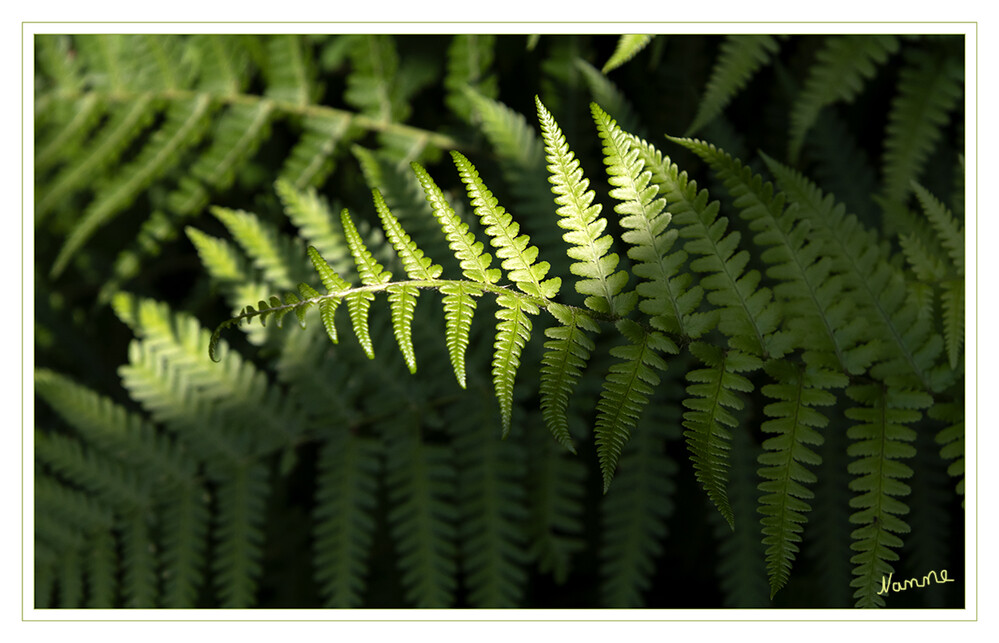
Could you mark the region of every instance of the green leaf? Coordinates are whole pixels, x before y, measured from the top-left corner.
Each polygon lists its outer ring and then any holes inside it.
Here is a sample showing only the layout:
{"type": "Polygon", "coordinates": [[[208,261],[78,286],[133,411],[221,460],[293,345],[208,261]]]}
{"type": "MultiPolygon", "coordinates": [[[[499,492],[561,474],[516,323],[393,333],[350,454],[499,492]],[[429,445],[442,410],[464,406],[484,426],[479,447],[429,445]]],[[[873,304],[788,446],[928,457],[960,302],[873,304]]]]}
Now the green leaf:
{"type": "Polygon", "coordinates": [[[493,382],[500,408],[502,423],[502,436],[506,438],[511,429],[513,389],[516,372],[520,363],[520,355],[530,336],[532,325],[528,315],[535,315],[539,313],[539,309],[527,300],[508,293],[498,295],[496,302],[499,306],[496,316],[498,321],[492,365],[493,382]]]}

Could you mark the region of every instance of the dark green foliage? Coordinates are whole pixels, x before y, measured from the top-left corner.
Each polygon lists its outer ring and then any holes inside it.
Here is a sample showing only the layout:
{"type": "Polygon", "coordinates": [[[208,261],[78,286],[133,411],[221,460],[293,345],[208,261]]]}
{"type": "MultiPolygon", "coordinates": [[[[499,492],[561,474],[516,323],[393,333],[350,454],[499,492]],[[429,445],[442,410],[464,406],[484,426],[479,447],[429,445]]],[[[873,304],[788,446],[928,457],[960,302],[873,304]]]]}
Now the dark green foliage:
{"type": "Polygon", "coordinates": [[[430,607],[961,607],[964,593],[953,583],[919,595],[879,595],[882,578],[945,568],[961,584],[965,438],[965,243],[963,67],[960,37],[882,36],[429,36],[250,35],[38,36],[35,42],[35,254],[34,599],[36,607],[430,607]],[[663,136],[688,131],[707,140],[663,136]]]}

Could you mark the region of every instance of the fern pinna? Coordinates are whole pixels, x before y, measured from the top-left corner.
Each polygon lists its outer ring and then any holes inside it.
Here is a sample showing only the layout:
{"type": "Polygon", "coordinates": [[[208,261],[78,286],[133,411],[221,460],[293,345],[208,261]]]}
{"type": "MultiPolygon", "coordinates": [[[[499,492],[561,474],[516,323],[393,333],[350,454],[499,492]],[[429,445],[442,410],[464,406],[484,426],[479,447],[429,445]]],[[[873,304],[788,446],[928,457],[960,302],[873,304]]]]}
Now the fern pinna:
{"type": "MultiPolygon", "coordinates": [[[[950,585],[924,595],[884,595],[883,580],[956,560],[939,549],[964,489],[965,229],[959,117],[962,65],[951,40],[872,36],[804,38],[746,35],[702,41],[629,35],[596,56],[577,38],[514,41],[504,36],[454,36],[445,48],[424,48],[419,38],[279,36],[192,37],[185,57],[167,37],[43,38],[36,51],[55,90],[40,92],[36,223],[68,232],[44,242],[54,261],[37,278],[88,283],[125,333],[120,396],[100,394],[96,378],[63,376],[51,356],[36,371],[35,600],[38,607],[513,607],[768,606],[879,607],[961,600],[950,585]],[[231,316],[211,333],[194,317],[149,294],[156,277],[132,278],[162,247],[187,247],[202,265],[189,302],[231,316]],[[650,99],[614,84],[683,70],[676,60],[706,53],[703,96],[643,122],[650,99]],[[873,101],[867,82],[897,77],[880,148],[847,127],[854,100],[873,101]],[[508,56],[531,54],[541,44],[540,95],[501,94],[508,56]],[[775,76],[765,98],[786,117],[763,138],[747,136],[742,106],[775,76]],[[114,262],[93,262],[105,230],[119,230],[146,198],[152,211],[114,262]],[[406,124],[425,121],[436,98],[449,110],[447,124],[424,130],[406,124]],[[927,166],[936,147],[954,171],[927,166]],[[703,140],[648,135],[685,129],[703,140]],[[588,89],[593,100],[583,109],[572,98],[588,89]],[[420,92],[441,77],[442,92],[420,92]]],[[[59,297],[38,297],[43,329],[73,327],[59,297]]],[[[85,340],[67,348],[87,356],[85,340]]]]}

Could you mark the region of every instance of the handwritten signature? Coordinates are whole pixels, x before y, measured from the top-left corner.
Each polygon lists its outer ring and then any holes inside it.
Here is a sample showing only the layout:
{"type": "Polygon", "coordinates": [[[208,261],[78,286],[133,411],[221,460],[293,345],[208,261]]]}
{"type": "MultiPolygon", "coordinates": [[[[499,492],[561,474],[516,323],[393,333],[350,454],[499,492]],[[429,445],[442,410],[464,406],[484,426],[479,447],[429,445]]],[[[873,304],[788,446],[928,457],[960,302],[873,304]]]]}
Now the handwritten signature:
{"type": "Polygon", "coordinates": [[[886,577],[882,576],[882,585],[878,595],[887,595],[889,591],[898,592],[904,591],[913,587],[922,588],[928,585],[931,579],[937,584],[951,582],[956,580],[948,577],[948,573],[946,569],[942,569],[939,573],[932,570],[921,579],[915,578],[911,578],[902,582],[892,581],[893,576],[893,572],[886,577]]]}

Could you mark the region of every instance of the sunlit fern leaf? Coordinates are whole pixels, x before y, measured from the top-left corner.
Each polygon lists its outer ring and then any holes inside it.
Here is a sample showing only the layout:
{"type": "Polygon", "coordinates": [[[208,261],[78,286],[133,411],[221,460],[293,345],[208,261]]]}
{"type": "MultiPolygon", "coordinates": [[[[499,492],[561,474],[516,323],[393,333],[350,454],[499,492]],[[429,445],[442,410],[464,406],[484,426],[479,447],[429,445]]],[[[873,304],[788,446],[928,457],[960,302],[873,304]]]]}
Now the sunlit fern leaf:
{"type": "Polygon", "coordinates": [[[900,49],[897,37],[886,35],[846,35],[828,37],[823,48],[816,55],[816,61],[811,65],[804,88],[799,92],[791,109],[791,124],[789,134],[789,157],[793,160],[798,157],[806,135],[823,107],[839,101],[850,102],[862,91],[864,82],[874,76],[878,66],[884,64],[890,55],[900,49]]]}
{"type": "Polygon", "coordinates": [[[631,59],[640,51],[649,44],[654,35],[627,34],[620,36],[615,51],[601,69],[602,73],[606,74],[610,71],[619,67],[631,59]]]}
{"type": "Polygon", "coordinates": [[[614,476],[622,449],[629,439],[631,430],[637,422],[654,389],[660,382],[655,370],[665,371],[667,366],[660,354],[674,354],[679,351],[671,339],[657,332],[647,332],[631,320],[624,319],[617,322],[616,327],[629,343],[611,348],[611,355],[621,361],[612,365],[604,381],[600,399],[597,404],[597,417],[594,433],[603,482],[603,492],[607,492],[614,476]]]}
{"type": "Polygon", "coordinates": [[[447,72],[444,79],[444,87],[447,93],[444,101],[454,113],[466,120],[470,120],[475,111],[470,99],[464,88],[469,87],[482,96],[492,99],[498,95],[497,78],[490,73],[495,57],[494,50],[497,36],[486,34],[458,34],[453,37],[447,53],[447,72]]]}
{"type": "Polygon", "coordinates": [[[219,485],[212,564],[214,586],[221,606],[227,608],[247,608],[255,605],[257,587],[262,570],[263,548],[263,530],[266,517],[266,506],[271,484],[267,466],[261,462],[232,467],[219,485]]]}
{"type": "Polygon", "coordinates": [[[413,280],[433,281],[439,277],[443,271],[442,267],[434,264],[431,258],[424,256],[423,251],[418,248],[389,209],[379,190],[375,190],[373,193],[376,210],[382,222],[382,226],[388,238],[395,248],[409,278],[413,280]]]}
{"type": "Polygon", "coordinates": [[[489,237],[503,268],[520,290],[532,296],[547,300],[556,296],[562,280],[557,277],[545,280],[550,266],[545,260],[535,264],[539,248],[530,245],[529,236],[519,234],[520,227],[498,202],[480,178],[478,172],[468,159],[458,152],[452,152],[453,159],[468,193],[469,198],[489,237]]]}
{"type": "Polygon", "coordinates": [[[812,448],[821,446],[824,440],[817,430],[827,425],[828,419],[813,407],[833,405],[835,397],[823,389],[838,383],[834,373],[820,373],[786,361],[772,361],[764,367],[776,382],[762,386],[762,393],[775,401],[763,407],[768,418],[761,426],[763,433],[774,434],[763,442],[764,451],[759,457],[760,495],[758,511],[762,515],[761,522],[766,555],[771,599],[788,581],[792,564],[799,550],[798,545],[814,494],[808,486],[817,482],[816,474],[805,466],[818,467],[822,460],[812,448]]]}
{"type": "Polygon", "coordinates": [[[408,426],[397,426],[393,428],[406,430],[406,434],[395,437],[388,448],[386,470],[390,504],[388,522],[396,544],[396,561],[399,569],[406,600],[415,607],[444,608],[452,606],[457,588],[457,519],[454,456],[451,446],[426,444],[408,426]]]}
{"type": "Polygon", "coordinates": [[[482,291],[470,283],[447,283],[441,287],[446,324],[445,333],[445,339],[453,369],[458,383],[462,388],[466,388],[465,353],[470,341],[470,330],[476,306],[476,302],[474,298],[482,295],[482,291]]]}
{"type": "Polygon", "coordinates": [[[285,213],[298,229],[300,234],[310,245],[315,247],[320,254],[335,270],[342,271],[352,268],[349,250],[341,228],[335,225],[331,210],[327,202],[312,187],[302,190],[295,187],[288,181],[280,179],[275,182],[275,190],[282,203],[285,213]]]}
{"type": "MultiPolygon", "coordinates": [[[[320,276],[322,282],[328,293],[343,292],[350,289],[350,285],[339,276],[336,272],[323,258],[315,247],[310,246],[307,252],[313,265],[320,276]]],[[[335,323],[335,312],[342,300],[337,297],[330,297],[323,300],[319,305],[321,319],[333,344],[338,344],[338,335],[335,323]]],[[[309,290],[303,290],[303,295],[315,296],[309,290]]],[[[220,331],[216,330],[214,338],[220,331]]]]}
{"type": "Polygon", "coordinates": [[[719,47],[719,52],[692,123],[687,129],[685,136],[691,135],[712,121],[748,83],[760,68],[768,64],[779,48],[779,43],[773,36],[756,34],[728,35],[719,47]]]}
{"type": "Polygon", "coordinates": [[[936,404],[928,410],[928,416],[948,424],[936,434],[935,439],[940,446],[940,458],[951,461],[946,472],[953,478],[957,478],[956,491],[959,495],[964,495],[965,489],[965,420],[963,399],[952,403],[945,402],[936,404]]]}
{"type": "Polygon", "coordinates": [[[297,188],[320,185],[332,171],[334,167],[334,156],[340,144],[345,143],[351,138],[351,117],[344,113],[329,113],[304,116],[302,120],[302,132],[298,141],[289,153],[280,172],[280,178],[289,182],[297,188]]]}
{"type": "Polygon", "coordinates": [[[910,508],[899,498],[910,495],[910,488],[903,480],[912,476],[913,470],[901,460],[914,457],[915,431],[905,425],[917,421],[921,414],[911,407],[926,405],[926,394],[893,390],[876,383],[849,387],[846,392],[852,400],[862,406],[846,410],[847,418],[858,422],[847,431],[851,443],[846,452],[853,460],[847,469],[854,477],[849,486],[854,493],[849,505],[857,511],[851,515],[850,522],[858,526],[853,532],[851,549],[857,553],[850,560],[854,565],[852,587],[856,588],[854,595],[857,607],[883,607],[886,601],[879,593],[883,580],[894,572],[893,562],[900,559],[896,551],[904,545],[899,535],[909,533],[909,527],[900,516],[907,514],[910,508]]]}
{"type": "Polygon", "coordinates": [[[930,154],[943,134],[951,113],[957,107],[963,92],[964,71],[961,59],[913,49],[905,58],[905,64],[901,71],[897,91],[893,100],[886,132],[883,161],[884,195],[889,201],[904,201],[910,190],[910,182],[919,179],[930,154]]]}
{"type": "Polygon", "coordinates": [[[538,307],[528,300],[506,293],[497,296],[496,301],[499,307],[496,313],[497,322],[497,333],[495,338],[492,365],[492,374],[495,391],[499,402],[502,424],[502,434],[505,439],[511,429],[513,389],[516,372],[520,364],[520,356],[525,345],[529,341],[532,325],[528,315],[535,315],[539,313],[538,307]]]}
{"type": "Polygon", "coordinates": [[[571,394],[595,346],[586,332],[597,333],[599,328],[594,321],[583,312],[552,303],[547,309],[559,323],[545,330],[545,334],[549,339],[544,345],[546,351],[542,359],[540,392],[542,414],[546,424],[557,441],[572,453],[577,453],[569,431],[566,412],[571,394]]]}
{"type": "Polygon", "coordinates": [[[632,263],[632,272],[645,280],[636,286],[636,291],[642,298],[641,311],[658,316],[653,322],[654,326],[689,337],[684,320],[697,305],[699,294],[688,295],[673,289],[678,283],[672,280],[679,268],[682,258],[668,258],[667,254],[677,236],[676,229],[667,230],[673,216],[664,210],[666,202],[662,197],[657,198],[660,189],[658,185],[651,184],[652,172],[644,167],[640,150],[632,144],[633,139],[617,125],[613,119],[595,104],[591,104],[591,109],[603,146],[604,161],[611,186],[610,196],[620,201],[614,209],[621,217],[618,224],[625,229],[620,238],[631,246],[627,254],[632,263]]]}
{"type": "MultiPolygon", "coordinates": [[[[347,241],[356,264],[362,283],[367,286],[372,286],[385,284],[391,281],[391,273],[385,271],[382,267],[373,257],[361,238],[349,215],[345,208],[341,213],[341,220],[347,241]]],[[[368,324],[368,314],[371,303],[376,297],[373,293],[366,291],[358,291],[345,296],[356,336],[370,359],[374,359],[374,351],[368,324]]]]}
{"type": "Polygon", "coordinates": [[[207,95],[200,95],[187,101],[178,101],[167,110],[166,121],[152,136],[135,159],[118,173],[114,180],[109,180],[97,188],[95,198],[89,205],[62,247],[52,267],[51,274],[56,277],[63,271],[74,254],[104,225],[113,217],[129,206],[148,185],[179,163],[183,157],[181,153],[198,141],[204,132],[213,107],[213,101],[207,95]]]}
{"type": "Polygon", "coordinates": [[[646,606],[645,594],[652,585],[657,560],[663,553],[663,544],[669,534],[666,522],[673,512],[677,465],[665,452],[664,446],[669,429],[661,417],[649,422],[643,418],[637,427],[635,437],[622,451],[620,473],[616,476],[613,489],[608,492],[601,514],[605,537],[601,552],[600,566],[602,603],[611,608],[633,608],[646,606]]]}
{"type": "Polygon", "coordinates": [[[370,550],[376,527],[372,512],[375,507],[380,465],[377,442],[349,434],[329,438],[320,450],[314,521],[314,574],[326,607],[345,608],[360,607],[363,603],[370,550]]]}
{"type": "Polygon", "coordinates": [[[253,154],[269,133],[269,127],[275,107],[271,101],[265,100],[257,103],[244,105],[231,105],[218,120],[211,135],[211,144],[197,159],[191,167],[187,175],[181,178],[178,189],[168,197],[169,209],[179,214],[186,215],[198,213],[209,201],[212,191],[224,190],[233,183],[237,168],[253,154]]]}
{"type": "Polygon", "coordinates": [[[459,262],[463,274],[470,280],[486,284],[492,284],[498,282],[502,274],[499,269],[489,269],[492,257],[483,251],[483,246],[469,230],[468,224],[461,222],[453,209],[447,202],[442,192],[423,167],[414,162],[411,166],[419,179],[428,200],[432,206],[436,217],[449,242],[449,246],[459,262]]]}
{"type": "Polygon", "coordinates": [[[535,100],[541,126],[552,187],[560,218],[558,225],[567,231],[562,237],[570,246],[567,250],[568,256],[576,261],[569,268],[578,278],[575,284],[576,291],[586,296],[585,303],[588,308],[602,313],[625,314],[634,306],[636,296],[632,293],[622,293],[629,274],[623,270],[615,271],[618,264],[618,254],[608,252],[613,244],[613,238],[603,233],[608,222],[599,215],[603,205],[593,202],[595,195],[594,190],[588,190],[589,182],[584,176],[579,162],[569,148],[559,126],[537,96],[535,100]]]}
{"type": "Polygon", "coordinates": [[[753,383],[738,373],[756,370],[762,365],[757,357],[736,351],[725,352],[709,344],[694,342],[688,348],[707,368],[688,371],[687,397],[682,404],[689,410],[684,413],[685,436],[697,479],[730,527],[734,529],[734,516],[727,495],[728,473],[728,455],[731,437],[730,429],[736,428],[740,421],[727,409],[742,410],[744,403],[737,393],[753,391],[753,383]]]}

